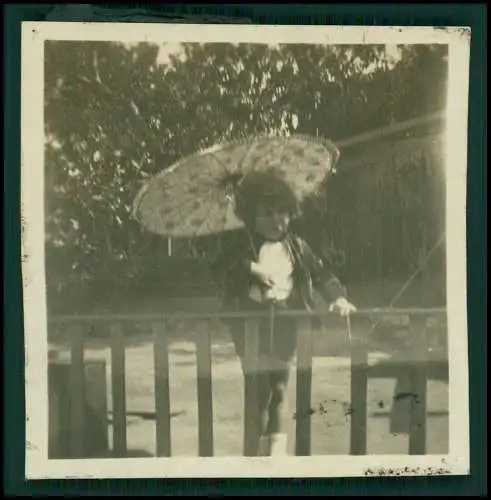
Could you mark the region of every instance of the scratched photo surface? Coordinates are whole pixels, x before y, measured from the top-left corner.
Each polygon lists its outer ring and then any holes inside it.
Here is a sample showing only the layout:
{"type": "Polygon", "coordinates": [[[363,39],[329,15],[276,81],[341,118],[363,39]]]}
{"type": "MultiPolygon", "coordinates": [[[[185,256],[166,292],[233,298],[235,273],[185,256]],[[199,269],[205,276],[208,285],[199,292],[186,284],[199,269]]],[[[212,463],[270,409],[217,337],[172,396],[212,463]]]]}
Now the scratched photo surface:
{"type": "Polygon", "coordinates": [[[37,477],[129,477],[193,458],[190,470],[169,470],[168,475],[252,475],[306,475],[307,468],[319,476],[441,474],[466,473],[468,467],[465,296],[465,225],[466,98],[454,90],[467,88],[465,32],[420,30],[412,40],[404,30],[376,29],[372,41],[354,28],[320,37],[306,29],[304,39],[290,29],[252,33],[244,27],[186,27],[181,38],[172,26],[167,40],[151,26],[136,25],[141,36],[130,36],[120,24],[36,23],[25,29],[23,99],[35,103],[23,122],[23,193],[28,437],[32,474],[37,477]],[[451,85],[452,57],[462,60],[461,83],[451,85]],[[333,458],[326,472],[315,462],[315,458],[333,458]],[[466,397],[455,405],[456,390],[466,397]],[[295,460],[305,467],[295,473],[295,460]]]}

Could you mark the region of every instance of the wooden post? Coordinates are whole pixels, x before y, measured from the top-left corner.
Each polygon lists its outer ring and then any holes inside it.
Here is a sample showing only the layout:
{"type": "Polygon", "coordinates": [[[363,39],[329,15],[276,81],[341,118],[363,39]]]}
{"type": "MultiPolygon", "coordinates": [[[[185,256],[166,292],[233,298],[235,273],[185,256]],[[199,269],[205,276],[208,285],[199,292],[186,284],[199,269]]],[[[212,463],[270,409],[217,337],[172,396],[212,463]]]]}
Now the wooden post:
{"type": "Polygon", "coordinates": [[[367,451],[367,404],[368,382],[368,351],[367,340],[362,336],[368,333],[369,329],[366,320],[360,318],[363,325],[363,330],[360,336],[352,338],[351,349],[351,402],[350,415],[351,419],[350,436],[350,455],[366,455],[367,451]]]}
{"type": "Polygon", "coordinates": [[[296,411],[296,429],[295,452],[295,456],[311,456],[311,422],[312,406],[311,402],[312,384],[312,326],[311,317],[297,320],[297,364],[296,411]]]}
{"type": "Polygon", "coordinates": [[[56,360],[48,360],[48,445],[48,458],[52,459],[67,458],[67,439],[69,426],[66,422],[69,415],[68,406],[63,404],[67,399],[68,390],[64,383],[66,380],[66,375],[58,373],[58,368],[59,362],[56,360]]]}
{"type": "Polygon", "coordinates": [[[84,330],[81,324],[75,324],[71,332],[71,354],[70,377],[70,456],[73,458],[83,458],[85,454],[85,404],[86,400],[85,395],[84,356],[84,330]]]}
{"type": "Polygon", "coordinates": [[[127,450],[126,407],[125,361],[125,341],[121,323],[111,324],[111,366],[112,388],[113,426],[113,455],[117,458],[126,458],[127,450]]]}
{"type": "Polygon", "coordinates": [[[73,369],[70,359],[49,360],[48,367],[49,401],[49,441],[48,458],[54,459],[107,457],[109,447],[108,438],[106,364],[104,359],[84,360],[82,376],[85,398],[79,393],[72,391],[73,381],[71,374],[73,369]],[[82,413],[73,415],[73,411],[78,412],[82,410],[73,407],[72,400],[76,395],[83,402],[78,404],[83,407],[82,413]],[[72,428],[72,424],[74,420],[85,426],[72,428]],[[80,448],[74,451],[73,446],[75,440],[83,442],[77,444],[80,448]]]}
{"type": "Polygon", "coordinates": [[[413,342],[412,357],[412,365],[410,369],[411,391],[410,420],[409,449],[409,455],[424,455],[426,452],[426,425],[427,393],[427,356],[426,333],[426,317],[419,315],[410,318],[410,331],[413,342]]]}
{"type": "Polygon", "coordinates": [[[199,456],[204,457],[210,457],[214,455],[213,420],[212,378],[211,339],[209,325],[209,321],[203,321],[198,322],[196,334],[197,362],[197,381],[198,403],[199,450],[199,456]]]}
{"type": "Polygon", "coordinates": [[[156,453],[157,457],[171,457],[171,433],[169,367],[168,342],[166,332],[166,321],[153,323],[154,347],[154,371],[156,420],[156,453]]]}
{"type": "Polygon", "coordinates": [[[256,456],[258,451],[259,429],[259,417],[258,394],[257,380],[259,343],[258,321],[255,319],[247,319],[245,322],[245,348],[244,371],[245,378],[244,385],[244,456],[256,456]]]}
{"type": "Polygon", "coordinates": [[[108,391],[107,380],[107,364],[105,359],[96,359],[92,360],[85,360],[85,382],[86,404],[86,419],[85,423],[86,433],[86,451],[89,456],[94,457],[103,457],[107,458],[109,449],[108,422],[108,414],[107,395],[108,391]]]}

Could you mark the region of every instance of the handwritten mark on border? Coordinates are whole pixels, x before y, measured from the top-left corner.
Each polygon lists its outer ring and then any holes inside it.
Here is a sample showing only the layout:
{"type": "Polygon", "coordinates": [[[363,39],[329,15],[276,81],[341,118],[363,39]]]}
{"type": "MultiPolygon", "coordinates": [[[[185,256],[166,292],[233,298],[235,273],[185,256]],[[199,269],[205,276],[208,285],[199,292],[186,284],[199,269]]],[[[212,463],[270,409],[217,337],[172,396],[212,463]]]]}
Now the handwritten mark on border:
{"type": "Polygon", "coordinates": [[[446,462],[443,458],[440,467],[417,467],[391,468],[382,467],[378,468],[369,468],[365,470],[364,475],[367,477],[399,476],[429,476],[446,475],[450,474],[450,470],[446,462]]]}

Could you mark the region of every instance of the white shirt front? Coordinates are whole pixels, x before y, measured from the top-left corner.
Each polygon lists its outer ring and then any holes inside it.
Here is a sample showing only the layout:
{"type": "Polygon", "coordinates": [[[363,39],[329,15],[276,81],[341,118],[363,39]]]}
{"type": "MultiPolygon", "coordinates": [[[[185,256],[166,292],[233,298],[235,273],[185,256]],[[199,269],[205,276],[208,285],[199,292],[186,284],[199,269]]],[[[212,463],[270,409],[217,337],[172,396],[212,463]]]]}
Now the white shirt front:
{"type": "Polygon", "coordinates": [[[265,299],[279,301],[288,299],[293,289],[293,282],[292,278],[293,266],[288,250],[283,242],[265,242],[261,247],[259,252],[258,261],[252,264],[252,271],[265,277],[270,282],[262,291],[258,285],[251,288],[250,297],[254,300],[261,302],[265,299]]]}

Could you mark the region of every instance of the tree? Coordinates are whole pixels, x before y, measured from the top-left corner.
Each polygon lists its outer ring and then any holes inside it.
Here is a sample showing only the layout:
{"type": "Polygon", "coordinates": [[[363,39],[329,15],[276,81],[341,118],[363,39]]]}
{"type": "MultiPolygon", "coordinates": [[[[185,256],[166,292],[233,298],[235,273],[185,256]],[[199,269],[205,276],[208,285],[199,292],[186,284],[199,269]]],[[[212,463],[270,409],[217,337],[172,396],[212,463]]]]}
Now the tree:
{"type": "MultiPolygon", "coordinates": [[[[284,45],[273,47],[257,44],[184,44],[182,56],[171,56],[167,64],[158,64],[159,46],[143,43],[131,46],[116,43],[48,41],[45,50],[46,214],[46,249],[49,285],[61,290],[71,284],[78,286],[95,278],[126,282],[165,265],[165,248],[161,238],[146,233],[130,219],[131,201],[144,180],[180,158],[219,141],[267,131],[326,135],[334,140],[443,108],[446,65],[444,49],[440,47],[418,46],[400,47],[400,60],[393,61],[383,46],[322,46],[284,45]]],[[[182,249],[191,247],[184,241],[182,249]]]]}

